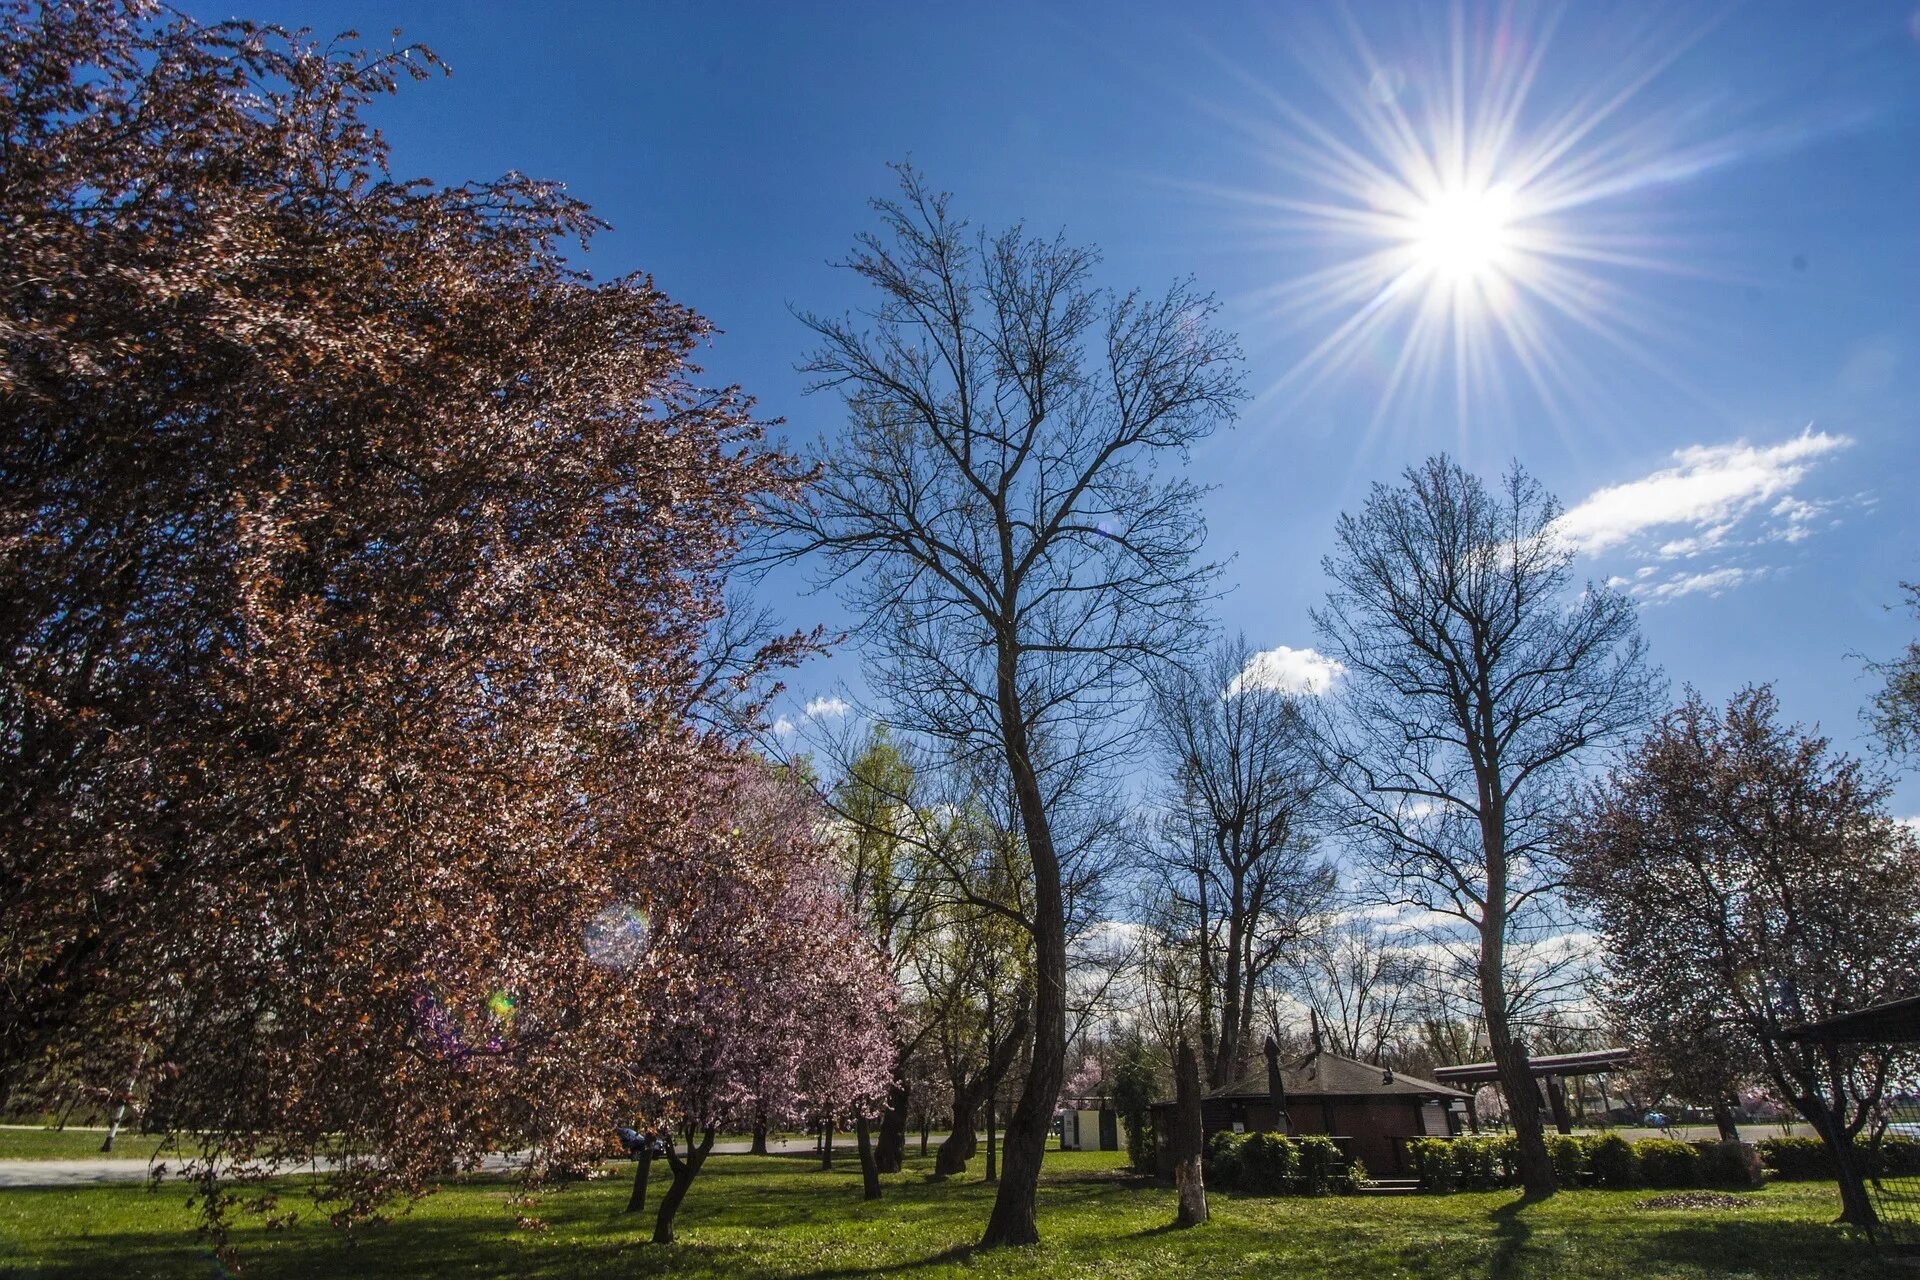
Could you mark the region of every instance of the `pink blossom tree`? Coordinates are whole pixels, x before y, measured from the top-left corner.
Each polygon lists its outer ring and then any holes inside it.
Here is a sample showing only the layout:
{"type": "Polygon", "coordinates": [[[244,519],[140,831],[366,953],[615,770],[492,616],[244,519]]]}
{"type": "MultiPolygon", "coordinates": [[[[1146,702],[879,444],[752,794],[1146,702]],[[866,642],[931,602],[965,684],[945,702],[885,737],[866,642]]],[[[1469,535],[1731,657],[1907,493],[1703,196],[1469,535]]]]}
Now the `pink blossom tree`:
{"type": "Polygon", "coordinates": [[[649,1126],[665,1132],[672,1181],[659,1206],[653,1240],[671,1243],[674,1218],[720,1131],[765,1120],[842,1119],[875,1114],[888,1086],[892,1052],[888,1032],[896,991],[880,955],[859,933],[835,884],[817,801],[802,781],[754,761],[715,781],[713,811],[731,819],[680,860],[660,867],[646,894],[650,936],[638,980],[654,988],[635,1063],[649,1126]]]}

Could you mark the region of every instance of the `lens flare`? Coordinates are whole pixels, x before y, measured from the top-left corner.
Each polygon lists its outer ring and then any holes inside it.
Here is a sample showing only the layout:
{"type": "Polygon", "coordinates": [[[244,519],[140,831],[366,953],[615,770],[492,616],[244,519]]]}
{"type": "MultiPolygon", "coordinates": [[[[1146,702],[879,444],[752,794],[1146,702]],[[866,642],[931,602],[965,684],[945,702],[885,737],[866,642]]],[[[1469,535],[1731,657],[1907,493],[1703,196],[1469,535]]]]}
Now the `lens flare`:
{"type": "Polygon", "coordinates": [[[650,931],[647,915],[640,908],[626,904],[613,904],[601,910],[587,927],[584,940],[588,958],[594,964],[603,968],[624,971],[634,968],[642,959],[648,944],[650,931]]]}
{"type": "Polygon", "coordinates": [[[1321,27],[1292,11],[1277,35],[1298,62],[1297,74],[1254,71],[1224,57],[1221,62],[1258,101],[1253,111],[1218,105],[1219,117],[1242,133],[1260,179],[1201,187],[1207,195],[1243,206],[1254,246],[1276,254],[1276,277],[1245,292],[1244,338],[1285,352],[1266,394],[1297,401],[1333,383],[1369,385],[1377,394],[1376,427],[1391,413],[1448,412],[1464,425],[1489,400],[1512,406],[1527,393],[1556,420],[1617,403],[1618,376],[1598,377],[1589,366],[1604,352],[1687,392],[1685,373],[1669,354],[1686,327],[1649,298],[1648,273],[1716,280],[1733,278],[1681,234],[1661,232],[1678,186],[1764,148],[1758,136],[1687,137],[1706,115],[1652,100],[1655,82],[1707,29],[1687,15],[1609,27],[1603,57],[1585,34],[1568,41],[1569,57],[1550,57],[1566,11],[1461,2],[1444,11],[1405,10],[1406,27],[1388,34],[1365,30],[1350,12],[1339,27],[1321,27]]]}

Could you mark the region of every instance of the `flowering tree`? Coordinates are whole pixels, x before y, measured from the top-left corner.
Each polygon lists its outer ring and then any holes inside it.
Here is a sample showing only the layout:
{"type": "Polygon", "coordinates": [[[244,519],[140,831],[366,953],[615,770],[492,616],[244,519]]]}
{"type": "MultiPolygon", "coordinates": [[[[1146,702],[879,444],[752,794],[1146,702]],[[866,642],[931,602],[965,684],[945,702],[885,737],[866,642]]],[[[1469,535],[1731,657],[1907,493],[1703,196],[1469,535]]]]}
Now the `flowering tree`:
{"type": "Polygon", "coordinates": [[[1603,992],[1610,1013],[1654,1066],[1656,1081],[1722,1089],[1748,1073],[1762,1079],[1814,1127],[1835,1163],[1844,1220],[1870,1230],[1877,1219],[1853,1146],[1902,1070],[1898,1049],[1783,1039],[1782,1030],[1910,993],[1920,981],[1920,843],[1885,811],[1889,785],[1814,733],[1781,722],[1775,694],[1764,686],[1743,689],[1721,710],[1691,692],[1575,810],[1564,835],[1575,888],[1593,915],[1612,975],[1603,992]]]}
{"type": "Polygon", "coordinates": [[[155,1121],[210,1141],[205,1178],[330,1153],[342,1162],[319,1191],[347,1221],[506,1146],[571,1157],[601,1146],[608,1108],[639,1104],[647,1081],[607,1048],[643,1023],[656,990],[603,961],[610,905],[631,901],[710,821],[708,778],[723,753],[711,699],[799,646],[719,646],[743,663],[721,672],[711,662],[737,530],[755,508],[797,487],[736,390],[701,387],[688,357],[710,328],[638,276],[594,283],[563,256],[598,224],[558,187],[518,176],[448,189],[394,179],[363,107],[433,64],[418,48],[379,53],[236,22],[206,26],[142,0],[81,0],[59,5],[0,4],[0,403],[0,915],[0,1103],[57,1071],[120,1088],[144,1045],[155,1121]]]}
{"type": "Polygon", "coordinates": [[[861,935],[835,885],[836,868],[823,834],[821,810],[802,781],[754,762],[715,783],[709,813],[733,815],[733,823],[655,871],[644,896],[653,934],[634,984],[649,992],[635,1069],[647,1079],[643,1108],[650,1124],[673,1135],[667,1152],[674,1179],[658,1210],[654,1240],[671,1243],[675,1215],[720,1130],[768,1119],[796,1122],[815,1115],[838,1121],[872,1116],[891,1083],[894,986],[880,953],[861,935]]]}

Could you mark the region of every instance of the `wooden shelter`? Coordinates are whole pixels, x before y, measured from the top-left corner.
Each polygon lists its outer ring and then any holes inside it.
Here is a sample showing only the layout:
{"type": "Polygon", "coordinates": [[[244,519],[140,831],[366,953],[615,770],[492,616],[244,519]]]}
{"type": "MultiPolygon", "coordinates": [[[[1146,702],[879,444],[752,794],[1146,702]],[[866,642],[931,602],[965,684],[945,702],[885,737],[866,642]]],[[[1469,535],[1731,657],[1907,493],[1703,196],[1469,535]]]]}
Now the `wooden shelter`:
{"type": "MultiPolygon", "coordinates": [[[[1266,1064],[1239,1080],[1207,1093],[1200,1101],[1204,1133],[1271,1131],[1293,1136],[1323,1134],[1333,1137],[1348,1160],[1360,1160],[1371,1174],[1387,1176],[1409,1173],[1406,1144],[1416,1137],[1457,1135],[1465,1125],[1468,1094],[1435,1082],[1401,1074],[1316,1047],[1297,1062],[1281,1063],[1277,1045],[1270,1037],[1266,1044],[1266,1064]]],[[[1154,1104],[1157,1155],[1164,1174],[1172,1171],[1165,1140],[1173,1122],[1173,1101],[1154,1104]]]]}
{"type": "MultiPolygon", "coordinates": [[[[1632,1053],[1623,1047],[1528,1058],[1529,1068],[1544,1094],[1559,1133],[1570,1133],[1572,1121],[1563,1081],[1570,1078],[1607,1074],[1630,1066],[1632,1053]]],[[[1470,1089],[1499,1082],[1498,1065],[1491,1061],[1435,1068],[1436,1080],[1470,1089]]],[[[1469,1101],[1469,1117],[1478,1125],[1469,1101]]]]}

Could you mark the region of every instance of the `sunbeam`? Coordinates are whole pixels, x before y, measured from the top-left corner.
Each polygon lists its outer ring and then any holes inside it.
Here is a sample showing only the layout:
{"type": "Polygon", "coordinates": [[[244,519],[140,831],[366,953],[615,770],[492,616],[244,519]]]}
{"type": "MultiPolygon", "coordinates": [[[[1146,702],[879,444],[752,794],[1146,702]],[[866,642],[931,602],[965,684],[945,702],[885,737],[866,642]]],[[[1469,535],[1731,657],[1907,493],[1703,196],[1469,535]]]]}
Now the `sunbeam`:
{"type": "Polygon", "coordinates": [[[1728,279],[1660,226],[1647,198],[1740,156],[1737,138],[1687,139],[1691,117],[1650,101],[1649,88],[1705,29],[1645,29],[1616,46],[1617,59],[1575,58],[1587,68],[1575,83],[1544,75],[1558,20],[1513,7],[1457,4],[1449,10],[1443,28],[1380,38],[1350,17],[1318,45],[1294,49],[1316,95],[1233,66],[1236,77],[1259,95],[1259,111],[1233,119],[1271,176],[1267,185],[1211,188],[1251,211],[1250,229],[1295,267],[1244,295],[1258,315],[1254,337],[1288,345],[1288,360],[1266,391],[1300,398],[1331,383],[1368,378],[1378,391],[1375,427],[1397,410],[1441,408],[1464,425],[1484,404],[1527,401],[1559,418],[1576,404],[1608,400],[1608,389],[1584,367],[1583,353],[1605,349],[1687,392],[1657,312],[1636,283],[1650,273],[1728,279]],[[1302,97],[1323,97],[1339,108],[1329,113],[1302,97]]]}

